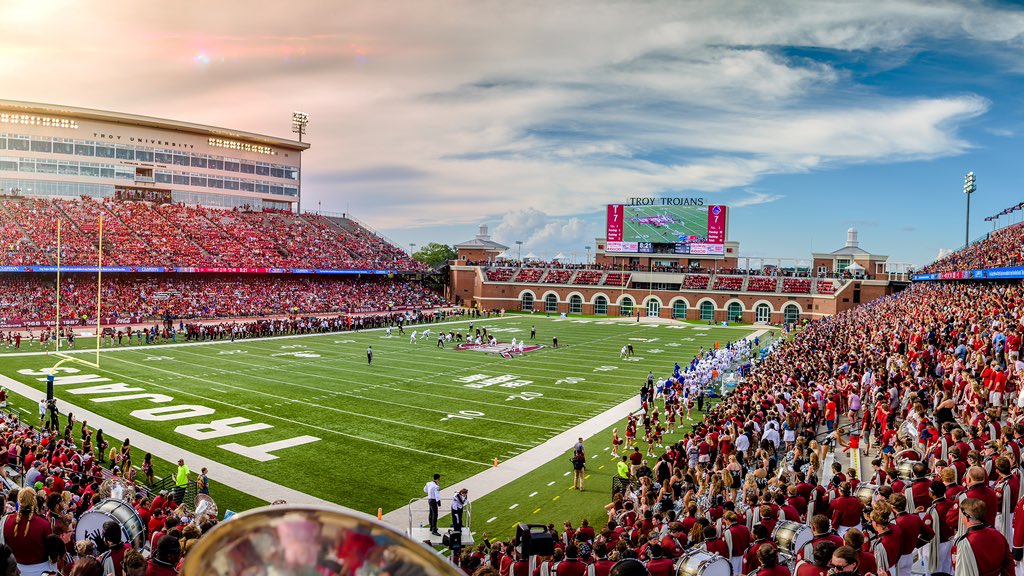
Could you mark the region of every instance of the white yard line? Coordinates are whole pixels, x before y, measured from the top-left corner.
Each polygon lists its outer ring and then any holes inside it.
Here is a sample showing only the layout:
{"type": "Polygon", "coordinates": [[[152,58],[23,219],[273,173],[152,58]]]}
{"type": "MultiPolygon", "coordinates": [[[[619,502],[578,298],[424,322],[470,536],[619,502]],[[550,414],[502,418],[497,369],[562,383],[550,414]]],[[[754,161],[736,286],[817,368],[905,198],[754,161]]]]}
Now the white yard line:
{"type": "MultiPolygon", "coordinates": [[[[206,402],[214,403],[259,415],[263,418],[276,419],[296,426],[308,428],[329,434],[335,435],[402,450],[414,452],[444,459],[453,460],[489,467],[492,463],[478,462],[449,455],[427,451],[364,437],[353,434],[290,419],[267,412],[244,407],[237,404],[185,391],[175,387],[161,385],[154,382],[116,372],[104,367],[103,372],[116,376],[121,379],[134,381],[181,395],[189,396],[201,399],[206,402]]],[[[145,368],[152,369],[151,365],[145,368]]]]}
{"type": "MultiPolygon", "coordinates": [[[[169,443],[141,433],[64,400],[58,400],[59,408],[64,414],[71,410],[82,420],[88,420],[91,426],[102,428],[113,437],[131,437],[133,446],[142,447],[155,456],[169,462],[175,462],[181,457],[194,468],[198,469],[202,466],[209,468],[210,475],[215,481],[268,502],[281,499],[293,504],[319,505],[349,511],[353,510],[286,487],[222,464],[169,443]]],[[[0,380],[6,388],[35,402],[45,398],[45,393],[4,375],[0,375],[0,380]]]]}
{"type": "MultiPolygon", "coordinates": [[[[501,440],[430,427],[371,415],[364,413],[350,411],[334,407],[320,405],[306,402],[301,402],[305,405],[322,409],[326,411],[334,412],[381,422],[439,433],[468,438],[476,440],[520,446],[520,442],[501,440]]],[[[227,388],[252,394],[266,396],[285,402],[273,404],[278,407],[298,401],[291,398],[240,386],[232,385],[203,378],[191,377],[190,380],[206,382],[210,384],[218,384],[227,388]]],[[[173,371],[161,369],[151,364],[147,365],[133,362],[120,357],[115,360],[143,368],[175,374],[173,371]]],[[[288,382],[264,377],[259,377],[280,384],[289,384],[288,382]]],[[[238,373],[227,370],[221,369],[222,372],[237,375],[238,373]]],[[[179,375],[183,378],[189,378],[189,375],[179,375]]],[[[248,377],[258,377],[250,373],[248,377]]]]}
{"type": "MultiPolygon", "coordinates": [[[[442,410],[407,404],[386,400],[363,396],[347,392],[341,392],[293,382],[274,379],[254,374],[250,372],[267,370],[282,371],[295,375],[305,375],[315,380],[324,378],[319,374],[298,371],[288,367],[273,366],[261,364],[250,370],[231,371],[191,362],[172,360],[171,362],[186,363],[190,365],[213,369],[238,375],[244,372],[249,377],[269,380],[280,384],[323,392],[333,395],[350,397],[372,402],[402,407],[420,411],[448,414],[452,410],[442,410]]],[[[549,430],[551,426],[532,425],[484,417],[480,417],[476,419],[500,423],[549,430]]],[[[247,366],[255,366],[252,362],[239,361],[228,358],[217,358],[217,362],[230,362],[247,366]]],[[[332,378],[332,381],[344,382],[359,385],[358,381],[341,378],[332,378]]],[[[490,403],[487,405],[498,406],[505,408],[516,408],[515,406],[490,403]]],[[[206,355],[190,352],[184,353],[206,358],[206,355]]],[[[301,365],[305,364],[298,361],[285,360],[289,363],[294,362],[301,365]]],[[[325,368],[323,364],[316,364],[315,368],[325,368]]],[[[326,399],[331,396],[315,397],[321,399],[326,399]]]]}
{"type": "MultiPolygon", "coordinates": [[[[467,488],[472,498],[478,499],[509,484],[569,450],[579,437],[589,438],[622,420],[638,406],[638,397],[633,397],[572,428],[557,435],[542,444],[531,449],[502,463],[497,467],[491,467],[471,477],[442,489],[442,498],[450,498],[462,488],[467,488]]],[[[392,525],[404,530],[408,522],[408,511],[406,506],[385,514],[383,519],[392,525]]]]}

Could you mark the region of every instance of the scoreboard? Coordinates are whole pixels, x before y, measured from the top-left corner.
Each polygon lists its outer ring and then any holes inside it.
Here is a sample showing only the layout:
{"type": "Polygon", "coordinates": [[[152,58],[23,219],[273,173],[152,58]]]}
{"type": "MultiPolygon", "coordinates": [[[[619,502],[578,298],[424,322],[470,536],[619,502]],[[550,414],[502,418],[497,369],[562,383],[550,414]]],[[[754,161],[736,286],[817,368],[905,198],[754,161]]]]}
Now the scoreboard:
{"type": "Polygon", "coordinates": [[[634,205],[612,204],[607,206],[606,253],[633,253],[644,254],[665,253],[716,256],[724,256],[724,245],[726,233],[727,207],[723,205],[699,206],[661,205],[634,205]]]}

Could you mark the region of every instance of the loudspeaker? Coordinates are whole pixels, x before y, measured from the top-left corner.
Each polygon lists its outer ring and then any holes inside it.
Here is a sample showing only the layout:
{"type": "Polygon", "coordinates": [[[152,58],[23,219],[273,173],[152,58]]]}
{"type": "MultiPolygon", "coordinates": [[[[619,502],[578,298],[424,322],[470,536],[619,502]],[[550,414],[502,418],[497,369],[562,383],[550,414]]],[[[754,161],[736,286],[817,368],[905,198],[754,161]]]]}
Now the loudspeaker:
{"type": "Polygon", "coordinates": [[[535,556],[548,556],[553,554],[554,548],[554,541],[546,526],[542,524],[528,524],[522,523],[517,526],[516,536],[514,542],[516,549],[522,557],[535,556]]]}
{"type": "Polygon", "coordinates": [[[462,547],[462,534],[451,529],[450,529],[442,536],[442,544],[453,550],[460,550],[462,547]]]}

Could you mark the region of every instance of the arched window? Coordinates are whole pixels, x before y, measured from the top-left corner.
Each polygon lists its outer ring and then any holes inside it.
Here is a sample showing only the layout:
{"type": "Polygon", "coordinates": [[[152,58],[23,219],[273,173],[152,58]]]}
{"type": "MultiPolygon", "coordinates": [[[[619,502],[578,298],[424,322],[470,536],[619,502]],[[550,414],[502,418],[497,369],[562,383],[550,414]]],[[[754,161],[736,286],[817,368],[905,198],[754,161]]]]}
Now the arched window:
{"type": "Polygon", "coordinates": [[[571,296],[569,301],[570,313],[577,313],[577,314],[582,312],[582,305],[583,301],[581,296],[577,295],[571,296]]]}
{"type": "Polygon", "coordinates": [[[727,312],[727,318],[729,322],[737,322],[741,320],[743,312],[743,308],[741,304],[737,302],[733,302],[728,305],[727,312]]]}
{"type": "Polygon", "coordinates": [[[699,308],[700,312],[700,319],[706,321],[710,320],[714,320],[714,316],[715,308],[714,304],[710,301],[705,301],[701,303],[699,308]]]}
{"type": "Polygon", "coordinates": [[[620,307],[620,316],[632,316],[634,309],[635,305],[633,299],[629,297],[625,297],[621,302],[620,307]]]}
{"type": "Polygon", "coordinates": [[[608,301],[606,297],[602,296],[597,296],[594,302],[594,315],[606,315],[608,310],[608,301]]]}
{"type": "Polygon", "coordinates": [[[771,309],[769,305],[762,303],[757,306],[755,310],[755,318],[757,323],[769,323],[771,319],[771,309]]]}
{"type": "Polygon", "coordinates": [[[673,318],[680,320],[685,320],[687,315],[687,303],[682,300],[678,300],[673,303],[673,318]]]}
{"type": "Polygon", "coordinates": [[[798,306],[794,304],[787,304],[783,310],[784,322],[788,324],[796,324],[799,320],[800,312],[798,306]]]}
{"type": "Polygon", "coordinates": [[[522,294],[521,305],[521,311],[534,311],[534,298],[533,294],[529,293],[522,294]]]}
{"type": "Polygon", "coordinates": [[[548,294],[545,298],[545,306],[546,312],[558,312],[558,297],[554,294],[548,294]]]}

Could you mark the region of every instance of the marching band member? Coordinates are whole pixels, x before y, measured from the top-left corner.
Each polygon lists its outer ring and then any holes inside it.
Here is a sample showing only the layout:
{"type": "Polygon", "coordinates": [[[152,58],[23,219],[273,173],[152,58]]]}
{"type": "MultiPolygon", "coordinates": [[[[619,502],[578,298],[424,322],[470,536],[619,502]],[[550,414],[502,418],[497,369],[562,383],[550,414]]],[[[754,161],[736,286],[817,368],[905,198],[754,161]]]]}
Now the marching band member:
{"type": "Polygon", "coordinates": [[[1008,543],[999,531],[986,525],[985,519],[988,515],[987,504],[980,499],[966,498],[959,505],[961,520],[967,527],[965,532],[955,540],[952,550],[952,560],[956,576],[1014,576],[1014,562],[1008,543]]]}

